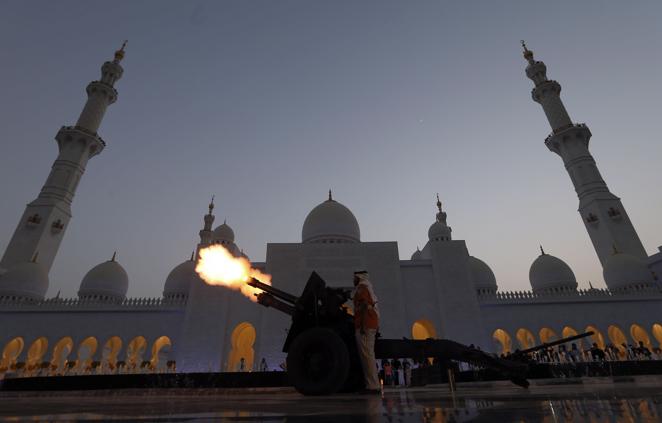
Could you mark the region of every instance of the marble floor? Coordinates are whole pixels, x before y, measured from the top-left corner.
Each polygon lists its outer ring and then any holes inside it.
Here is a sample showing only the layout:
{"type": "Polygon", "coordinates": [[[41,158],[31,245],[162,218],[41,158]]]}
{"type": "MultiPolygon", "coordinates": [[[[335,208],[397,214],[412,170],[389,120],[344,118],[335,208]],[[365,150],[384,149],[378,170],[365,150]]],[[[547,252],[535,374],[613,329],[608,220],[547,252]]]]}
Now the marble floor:
{"type": "Polygon", "coordinates": [[[662,383],[658,380],[627,379],[619,381],[593,379],[589,381],[576,380],[537,382],[526,390],[505,383],[461,384],[453,394],[445,384],[421,388],[388,388],[380,395],[343,394],[324,397],[303,397],[291,389],[197,390],[135,390],[80,392],[0,392],[0,421],[117,421],[166,422],[209,422],[214,421],[255,422],[439,422],[656,422],[662,420],[662,383]]]}

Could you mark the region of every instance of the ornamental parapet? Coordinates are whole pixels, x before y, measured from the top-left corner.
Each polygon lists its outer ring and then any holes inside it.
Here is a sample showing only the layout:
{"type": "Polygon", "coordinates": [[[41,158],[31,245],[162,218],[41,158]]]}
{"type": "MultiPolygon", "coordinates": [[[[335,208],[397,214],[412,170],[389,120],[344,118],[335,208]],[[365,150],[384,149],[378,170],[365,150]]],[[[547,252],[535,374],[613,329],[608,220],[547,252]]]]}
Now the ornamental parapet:
{"type": "Polygon", "coordinates": [[[662,300],[662,289],[656,286],[645,286],[641,287],[636,287],[617,292],[606,289],[592,289],[564,290],[556,292],[535,293],[532,291],[505,291],[492,293],[478,292],[478,298],[479,303],[490,304],[522,304],[537,303],[560,302],[572,302],[577,301],[609,299],[609,300],[628,299],[651,299],[662,300]]]}
{"type": "Polygon", "coordinates": [[[111,311],[152,310],[166,310],[181,309],[185,308],[187,301],[187,297],[165,298],[127,298],[120,302],[104,301],[98,299],[86,298],[53,298],[37,301],[24,298],[8,297],[0,297],[0,310],[9,310],[62,311],[82,309],[89,310],[111,311]]]}
{"type": "Polygon", "coordinates": [[[86,135],[92,136],[93,137],[105,148],[106,144],[104,140],[95,132],[91,131],[86,128],[79,126],[75,125],[77,126],[62,126],[59,132],[68,131],[78,131],[86,135]]]}
{"type": "Polygon", "coordinates": [[[551,139],[560,134],[570,129],[584,129],[589,130],[588,126],[584,123],[573,123],[568,125],[562,126],[553,130],[552,133],[548,135],[545,139],[545,143],[549,142],[551,139]]]}

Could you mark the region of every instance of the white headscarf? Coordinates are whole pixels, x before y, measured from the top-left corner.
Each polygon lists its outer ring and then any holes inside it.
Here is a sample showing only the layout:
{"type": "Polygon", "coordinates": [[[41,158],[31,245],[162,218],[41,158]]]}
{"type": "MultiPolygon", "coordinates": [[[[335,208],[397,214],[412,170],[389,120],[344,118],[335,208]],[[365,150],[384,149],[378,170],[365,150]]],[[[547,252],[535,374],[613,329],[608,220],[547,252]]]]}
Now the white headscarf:
{"type": "Polygon", "coordinates": [[[376,294],[375,294],[367,272],[353,274],[360,280],[354,292],[354,295],[359,286],[363,286],[367,289],[374,304],[373,308],[376,313],[378,318],[380,317],[380,314],[378,306],[378,300],[376,294]]]}

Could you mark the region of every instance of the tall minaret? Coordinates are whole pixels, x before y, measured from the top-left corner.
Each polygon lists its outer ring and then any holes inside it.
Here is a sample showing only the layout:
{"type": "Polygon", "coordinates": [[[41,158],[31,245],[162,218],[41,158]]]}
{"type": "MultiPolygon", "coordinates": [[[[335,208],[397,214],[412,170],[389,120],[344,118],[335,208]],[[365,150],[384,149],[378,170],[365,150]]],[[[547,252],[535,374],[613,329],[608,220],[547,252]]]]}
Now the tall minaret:
{"type": "Polygon", "coordinates": [[[545,63],[534,60],[533,54],[522,41],[524,57],[528,62],[525,74],[536,84],[532,91],[532,98],[541,105],[552,129],[552,133],[546,138],[545,143],[549,150],[557,154],[562,158],[579,198],[579,212],[603,267],[611,255],[615,245],[620,251],[647,260],[647,254],[619,198],[610,192],[597,167],[594,159],[588,149],[591,132],[586,125],[572,122],[560,98],[561,85],[557,82],[547,79],[545,63]]]}
{"type": "Polygon", "coordinates": [[[28,204],[8,245],[0,264],[0,269],[7,269],[18,262],[28,262],[38,251],[40,264],[49,272],[71,217],[71,204],[78,184],[85,170],[88,160],[103,150],[105,142],[96,134],[108,106],[117,100],[117,92],[113,85],[124,74],[120,62],[124,56],[125,42],[119,50],[115,52],[114,60],[103,63],[101,80],[90,82],[87,88],[88,99],[75,126],[65,126],[60,129],[55,138],[58,144],[59,152],[48,177],[37,198],[28,204]]]}
{"type": "Polygon", "coordinates": [[[203,217],[204,223],[203,229],[199,231],[200,241],[198,247],[198,251],[203,248],[211,244],[212,238],[212,226],[216,216],[212,215],[214,207],[214,197],[213,195],[211,201],[208,206],[208,213],[203,217]]]}

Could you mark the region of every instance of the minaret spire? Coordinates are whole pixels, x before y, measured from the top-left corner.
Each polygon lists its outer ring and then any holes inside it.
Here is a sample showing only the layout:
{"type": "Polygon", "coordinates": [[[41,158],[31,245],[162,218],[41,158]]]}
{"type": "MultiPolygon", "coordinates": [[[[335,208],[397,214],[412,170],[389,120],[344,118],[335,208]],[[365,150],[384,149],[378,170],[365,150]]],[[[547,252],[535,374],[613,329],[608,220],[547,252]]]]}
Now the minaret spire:
{"type": "Polygon", "coordinates": [[[214,202],[215,196],[212,196],[210,202],[208,206],[208,212],[203,218],[204,224],[203,229],[199,231],[200,241],[200,245],[203,246],[209,245],[211,243],[212,235],[212,226],[216,216],[213,215],[213,211],[215,207],[214,202]]]}
{"type": "Polygon", "coordinates": [[[598,169],[595,161],[589,150],[589,141],[592,135],[587,125],[573,123],[560,97],[561,85],[556,81],[547,79],[545,63],[533,60],[533,53],[523,41],[524,56],[528,63],[526,74],[533,82],[532,99],[541,105],[553,132],[544,140],[548,149],[561,157],[579,198],[579,212],[603,267],[611,256],[611,245],[619,245],[622,251],[647,261],[647,254],[619,198],[610,192],[598,169]]]}
{"type": "Polygon", "coordinates": [[[85,171],[89,159],[101,153],[106,144],[97,133],[108,106],[117,100],[117,91],[113,85],[122,77],[123,69],[118,62],[124,57],[125,44],[115,54],[113,61],[107,61],[101,66],[101,80],[89,82],[86,90],[88,97],[78,120],[74,126],[63,126],[55,137],[58,144],[59,152],[48,177],[37,198],[28,204],[0,262],[0,268],[6,269],[17,263],[29,261],[36,251],[40,251],[40,263],[46,271],[50,270],[71,217],[71,205],[78,185],[85,171]]]}

